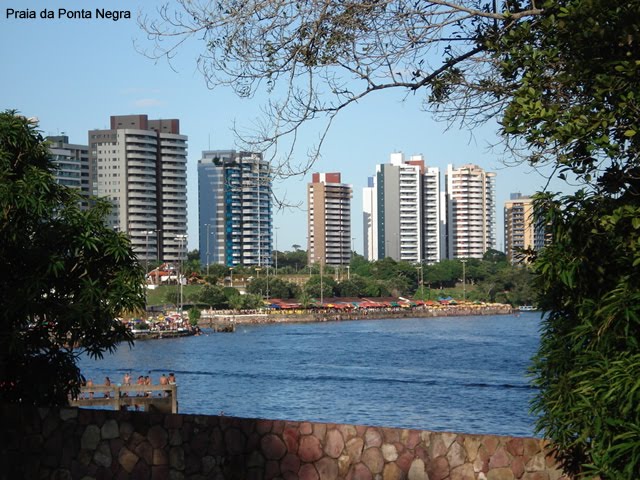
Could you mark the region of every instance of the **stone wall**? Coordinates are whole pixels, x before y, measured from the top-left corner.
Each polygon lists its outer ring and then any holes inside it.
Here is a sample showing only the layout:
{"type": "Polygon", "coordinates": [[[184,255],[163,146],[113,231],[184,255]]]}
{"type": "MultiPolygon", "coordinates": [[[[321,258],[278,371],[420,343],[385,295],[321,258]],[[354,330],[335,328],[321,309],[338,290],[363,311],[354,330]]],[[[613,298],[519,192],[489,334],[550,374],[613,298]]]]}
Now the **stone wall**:
{"type": "Polygon", "coordinates": [[[68,408],[29,408],[1,405],[3,429],[0,451],[0,479],[109,479],[114,478],[155,479],[309,479],[454,480],[475,479],[498,480],[516,479],[531,480],[556,480],[562,477],[553,459],[544,455],[544,441],[539,439],[435,432],[390,428],[209,416],[105,411],[68,408]]]}

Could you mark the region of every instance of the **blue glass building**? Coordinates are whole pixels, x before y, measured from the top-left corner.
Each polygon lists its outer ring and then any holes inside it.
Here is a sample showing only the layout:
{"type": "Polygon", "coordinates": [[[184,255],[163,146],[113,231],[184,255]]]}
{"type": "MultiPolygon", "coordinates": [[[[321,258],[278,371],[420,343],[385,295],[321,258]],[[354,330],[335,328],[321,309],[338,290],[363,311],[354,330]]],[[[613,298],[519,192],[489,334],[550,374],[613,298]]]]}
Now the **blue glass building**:
{"type": "Polygon", "coordinates": [[[228,150],[205,151],[198,163],[199,244],[200,257],[202,265],[217,263],[232,267],[237,265],[252,266],[270,266],[272,257],[272,215],[271,192],[272,181],[269,162],[263,159],[261,154],[228,150]]]}

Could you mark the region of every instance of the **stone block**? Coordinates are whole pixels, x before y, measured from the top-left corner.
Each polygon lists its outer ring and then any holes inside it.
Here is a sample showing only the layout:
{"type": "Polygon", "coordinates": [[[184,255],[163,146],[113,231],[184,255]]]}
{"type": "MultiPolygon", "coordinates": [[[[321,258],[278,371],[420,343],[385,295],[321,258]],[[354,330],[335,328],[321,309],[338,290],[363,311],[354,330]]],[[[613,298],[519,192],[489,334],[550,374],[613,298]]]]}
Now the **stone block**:
{"type": "Polygon", "coordinates": [[[308,435],[301,438],[299,447],[298,451],[298,455],[302,462],[314,462],[318,460],[322,457],[322,447],[320,441],[316,436],[308,435]]]}
{"type": "Polygon", "coordinates": [[[348,441],[346,445],[346,452],[350,459],[352,464],[356,464],[360,462],[360,461],[364,446],[364,442],[362,438],[357,437],[348,441]]]}
{"type": "Polygon", "coordinates": [[[365,448],[376,447],[380,447],[382,444],[382,436],[377,428],[373,427],[369,427],[366,431],[364,439],[365,441],[365,448]]]}
{"type": "Polygon", "coordinates": [[[274,423],[270,420],[265,420],[261,419],[256,422],[256,432],[257,432],[261,435],[271,432],[271,428],[273,424],[274,423]]]}
{"type": "Polygon", "coordinates": [[[503,447],[498,447],[494,453],[489,460],[489,469],[496,469],[510,466],[510,458],[503,447]]]}
{"type": "Polygon", "coordinates": [[[152,465],[167,465],[169,464],[169,460],[167,450],[158,448],[153,450],[152,463],[152,465]]]}
{"type": "Polygon", "coordinates": [[[384,466],[382,476],[382,480],[402,480],[406,474],[394,463],[389,463],[384,466]]]}
{"type": "Polygon", "coordinates": [[[287,447],[281,438],[273,434],[268,434],[261,438],[260,445],[261,449],[266,459],[273,460],[279,460],[284,457],[287,452],[287,447]]]}
{"type": "Polygon", "coordinates": [[[347,475],[346,480],[373,480],[373,475],[366,466],[362,462],[352,466],[350,470],[347,475]]]}
{"type": "Polygon", "coordinates": [[[335,480],[338,476],[338,471],[339,471],[337,459],[325,457],[315,463],[315,467],[318,474],[320,480],[335,480]]]}
{"type": "Polygon", "coordinates": [[[430,475],[428,477],[425,470],[425,466],[424,462],[420,459],[415,459],[412,463],[408,473],[408,480],[433,480],[430,475]]]}
{"type": "Polygon", "coordinates": [[[427,465],[427,469],[428,475],[429,480],[442,480],[450,476],[450,470],[449,466],[448,461],[445,456],[441,456],[434,459],[427,465]]]}
{"type": "Polygon", "coordinates": [[[343,450],[345,445],[344,440],[341,433],[336,429],[331,429],[326,433],[324,450],[325,454],[334,459],[337,459],[341,454],[343,450]]]}
{"type": "Polygon", "coordinates": [[[179,447],[172,447],[169,452],[169,464],[171,468],[175,470],[181,471],[185,469],[185,457],[184,450],[179,447]]]}
{"type": "Polygon", "coordinates": [[[82,435],[81,440],[81,448],[87,450],[95,450],[98,445],[100,441],[100,429],[95,425],[88,425],[85,429],[82,435]]]}
{"type": "Polygon", "coordinates": [[[376,447],[372,447],[364,450],[361,461],[366,465],[370,472],[374,475],[381,473],[383,469],[384,465],[384,459],[382,453],[380,449],[376,447]]]}
{"type": "Polygon", "coordinates": [[[103,440],[108,440],[116,438],[120,436],[118,423],[113,419],[107,419],[104,423],[101,428],[101,436],[103,440]]]}
{"type": "Polygon", "coordinates": [[[168,434],[166,430],[158,425],[156,425],[151,427],[147,433],[147,439],[148,441],[154,449],[158,449],[162,448],[167,445],[168,439],[168,434]]]}
{"type": "Polygon", "coordinates": [[[164,424],[165,428],[170,429],[180,429],[183,425],[183,416],[176,414],[169,414],[164,417],[164,424]]]}
{"type": "Polygon", "coordinates": [[[494,436],[484,436],[483,439],[483,445],[488,455],[491,456],[495,453],[496,450],[499,442],[498,438],[494,436]]]}
{"type": "Polygon", "coordinates": [[[289,453],[296,453],[298,449],[299,440],[300,434],[297,428],[286,427],[283,433],[282,437],[289,453]]]}
{"type": "Polygon", "coordinates": [[[106,468],[110,468],[112,464],[112,455],[110,446],[108,442],[104,441],[98,445],[93,456],[93,461],[98,465],[106,468]]]}
{"type": "Polygon", "coordinates": [[[138,444],[133,450],[142,460],[150,466],[153,462],[153,448],[149,442],[145,441],[138,444]]]}
{"type": "Polygon", "coordinates": [[[347,455],[343,455],[338,458],[338,473],[340,478],[344,478],[347,474],[351,465],[351,461],[349,456],[347,455]]]}
{"type": "Polygon", "coordinates": [[[118,463],[122,466],[122,468],[128,472],[132,472],[135,466],[139,459],[139,458],[136,454],[124,446],[119,453],[118,459],[118,463]]]}
{"type": "Polygon", "coordinates": [[[457,467],[465,463],[467,460],[466,452],[464,448],[458,441],[452,443],[446,456],[451,469],[455,469],[457,467]]]}
{"type": "Polygon", "coordinates": [[[523,457],[518,456],[518,457],[513,458],[511,462],[511,469],[513,473],[515,478],[520,478],[523,474],[525,470],[524,462],[522,458],[523,457]]]}
{"type": "Polygon", "coordinates": [[[239,429],[235,428],[229,428],[224,434],[225,443],[227,451],[231,454],[236,455],[243,453],[245,450],[245,443],[246,439],[243,433],[239,429]]]}
{"type": "Polygon", "coordinates": [[[263,468],[265,464],[265,459],[261,453],[257,451],[254,451],[250,453],[248,458],[246,462],[248,468],[263,468]]]}
{"type": "Polygon", "coordinates": [[[274,479],[280,477],[280,469],[279,462],[272,460],[267,461],[264,467],[264,480],[269,480],[274,479]]]}
{"type": "Polygon", "coordinates": [[[500,468],[490,469],[487,473],[487,480],[514,480],[514,476],[511,468],[506,467],[500,468]]]}
{"type": "Polygon", "coordinates": [[[465,436],[463,442],[464,447],[467,453],[468,459],[473,462],[477,458],[479,448],[481,444],[481,438],[477,436],[465,436]]]}
{"type": "Polygon", "coordinates": [[[155,465],[151,467],[151,480],[169,480],[169,469],[168,465],[155,465]]]}
{"type": "Polygon", "coordinates": [[[411,453],[407,451],[399,456],[395,463],[396,463],[401,470],[405,473],[409,473],[408,472],[410,468],[411,464],[415,458],[411,453]]]}
{"type": "Polygon", "coordinates": [[[526,463],[525,468],[525,472],[535,472],[542,471],[546,470],[545,456],[544,453],[539,453],[534,456],[526,463]]]}
{"type": "Polygon", "coordinates": [[[286,454],[284,458],[280,462],[280,470],[283,472],[292,472],[297,473],[300,468],[300,460],[298,456],[294,454],[286,454]]]}
{"type": "Polygon", "coordinates": [[[507,442],[505,447],[508,453],[515,457],[516,456],[522,456],[524,453],[524,438],[512,438],[507,442]]]}
{"type": "Polygon", "coordinates": [[[309,435],[313,432],[313,428],[311,423],[307,422],[304,422],[300,424],[299,430],[301,435],[309,435]]]}
{"type": "Polygon", "coordinates": [[[475,478],[474,470],[472,464],[468,463],[464,464],[451,469],[450,476],[450,480],[467,480],[475,478]]]}
{"type": "Polygon", "coordinates": [[[313,464],[308,463],[301,466],[298,472],[298,476],[299,480],[319,480],[318,474],[313,464]]]}
{"type": "Polygon", "coordinates": [[[541,444],[538,439],[530,438],[524,438],[523,441],[524,455],[528,457],[532,457],[537,454],[541,451],[541,444]]]}
{"type": "Polygon", "coordinates": [[[384,443],[381,448],[382,453],[383,457],[386,462],[394,462],[398,457],[398,452],[396,447],[394,444],[384,443]]]}
{"type": "Polygon", "coordinates": [[[327,429],[327,425],[318,423],[314,423],[316,424],[313,424],[313,430],[312,435],[322,441],[324,438],[326,434],[327,429]]]}
{"type": "Polygon", "coordinates": [[[351,425],[339,425],[337,428],[341,433],[345,442],[347,442],[353,438],[357,436],[357,431],[355,427],[351,425]]]}

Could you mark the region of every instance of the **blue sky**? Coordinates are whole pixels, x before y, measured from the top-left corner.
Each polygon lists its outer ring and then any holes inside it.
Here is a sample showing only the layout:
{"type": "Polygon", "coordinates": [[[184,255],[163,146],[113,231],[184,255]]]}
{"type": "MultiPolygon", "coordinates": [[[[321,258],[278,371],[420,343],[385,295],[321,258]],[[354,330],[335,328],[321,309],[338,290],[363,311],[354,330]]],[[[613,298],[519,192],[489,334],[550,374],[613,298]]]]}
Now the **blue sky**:
{"type": "MultiPolygon", "coordinates": [[[[153,13],[154,1],[140,2],[132,0],[0,0],[0,64],[4,67],[0,79],[0,108],[18,110],[27,116],[37,116],[44,134],[68,134],[72,143],[87,143],[87,130],[108,127],[110,115],[148,114],[150,118],[179,118],[182,133],[189,136],[188,173],[189,249],[197,248],[198,221],[197,204],[197,162],[203,150],[236,148],[232,124],[249,125],[260,113],[261,97],[240,100],[229,90],[209,90],[196,68],[195,57],[205,44],[194,42],[186,45],[170,67],[165,61],[154,62],[138,52],[133,45],[150,46],[136,21],[139,11],[153,13]],[[102,8],[130,10],[132,18],[117,21],[93,19],[37,19],[25,20],[6,18],[8,8],[34,10],[37,16],[42,9],[89,9],[102,8]]],[[[473,131],[450,129],[419,109],[420,97],[404,99],[404,94],[398,91],[373,96],[344,111],[334,123],[314,171],[340,171],[344,182],[353,184],[352,229],[356,251],[362,253],[362,189],[378,164],[388,162],[389,153],[401,151],[406,155],[423,154],[428,164],[444,171],[449,163],[459,166],[466,163],[474,163],[487,170],[496,172],[498,247],[503,247],[503,205],[511,192],[531,193],[548,183],[545,177],[526,166],[507,167],[501,162],[500,151],[491,151],[489,146],[497,141],[492,125],[473,131]]],[[[308,177],[276,182],[274,189],[277,195],[302,204],[300,208],[275,212],[274,224],[278,229],[278,250],[289,250],[293,244],[306,245],[306,187],[308,177]]],[[[315,143],[319,132],[308,127],[302,134],[295,154],[302,162],[307,149],[315,143]]],[[[552,188],[561,189],[561,184],[552,183],[552,188]]]]}

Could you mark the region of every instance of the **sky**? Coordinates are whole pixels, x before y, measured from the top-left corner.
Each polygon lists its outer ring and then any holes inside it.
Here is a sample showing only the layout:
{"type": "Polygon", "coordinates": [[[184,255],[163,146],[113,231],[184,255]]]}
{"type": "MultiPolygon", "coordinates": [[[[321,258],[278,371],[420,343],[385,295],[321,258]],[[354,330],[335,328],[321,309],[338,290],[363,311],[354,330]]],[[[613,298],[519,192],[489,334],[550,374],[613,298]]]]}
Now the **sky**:
{"type": "MultiPolygon", "coordinates": [[[[154,0],[0,0],[0,108],[17,110],[28,117],[37,117],[44,135],[68,135],[71,143],[87,144],[87,130],[108,127],[111,115],[146,114],[151,118],[178,118],[182,134],[188,135],[188,248],[198,248],[197,163],[203,150],[237,148],[232,125],[250,126],[259,116],[265,97],[240,99],[229,89],[209,90],[196,66],[196,57],[206,46],[197,40],[184,45],[170,66],[165,60],[153,61],[139,51],[151,45],[137,23],[138,13],[154,15],[154,0]],[[92,10],[93,19],[39,18],[41,11],[50,10],[57,17],[60,8],[92,10]],[[132,18],[115,21],[95,18],[95,8],[130,11],[132,18]],[[19,19],[9,9],[34,12],[36,19],[19,19]]],[[[495,125],[487,125],[472,132],[451,128],[420,109],[419,97],[406,97],[399,92],[382,92],[353,105],[339,115],[328,135],[319,159],[312,171],[341,173],[343,182],[353,185],[352,214],[352,233],[356,252],[363,253],[362,212],[362,190],[378,164],[388,162],[390,153],[402,152],[406,155],[423,154],[428,166],[439,167],[443,173],[449,163],[456,167],[472,162],[486,170],[496,172],[498,249],[503,249],[503,207],[511,192],[531,194],[548,184],[545,176],[525,165],[505,167],[501,151],[489,148],[497,142],[495,125]]],[[[296,177],[274,182],[275,195],[301,205],[296,208],[274,209],[274,225],[277,229],[277,250],[291,250],[294,244],[306,247],[306,186],[310,179],[310,173],[305,177],[296,177]]],[[[296,159],[303,163],[307,150],[317,143],[319,132],[313,125],[301,132],[295,152],[296,159]]],[[[550,190],[560,190],[563,186],[552,181],[550,190]]]]}

